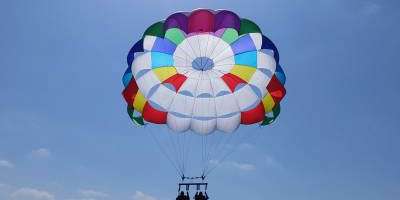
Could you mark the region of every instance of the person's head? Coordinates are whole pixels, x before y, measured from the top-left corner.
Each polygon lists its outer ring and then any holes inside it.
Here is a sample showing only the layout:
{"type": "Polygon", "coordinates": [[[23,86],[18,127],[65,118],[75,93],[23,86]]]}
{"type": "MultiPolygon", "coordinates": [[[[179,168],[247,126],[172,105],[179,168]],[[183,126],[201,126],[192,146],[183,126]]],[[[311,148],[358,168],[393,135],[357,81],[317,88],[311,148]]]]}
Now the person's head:
{"type": "Polygon", "coordinates": [[[184,195],[184,193],[185,192],[181,191],[180,195],[184,195]]]}
{"type": "Polygon", "coordinates": [[[202,191],[201,193],[200,191],[199,195],[203,195],[202,191]]]}

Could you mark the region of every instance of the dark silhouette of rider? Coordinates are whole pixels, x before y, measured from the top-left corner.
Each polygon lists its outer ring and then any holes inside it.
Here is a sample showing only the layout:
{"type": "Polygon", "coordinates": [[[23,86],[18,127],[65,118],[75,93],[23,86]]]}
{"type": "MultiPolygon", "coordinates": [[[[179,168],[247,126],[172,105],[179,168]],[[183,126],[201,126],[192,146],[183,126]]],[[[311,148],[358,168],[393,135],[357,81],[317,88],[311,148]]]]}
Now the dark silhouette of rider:
{"type": "Polygon", "coordinates": [[[188,191],[186,193],[185,200],[190,200],[190,197],[188,191]]]}
{"type": "Polygon", "coordinates": [[[209,198],[206,192],[205,191],[205,195],[204,196],[202,192],[197,193],[196,191],[196,195],[194,197],[195,200],[208,200],[209,198]]]}
{"type": "Polygon", "coordinates": [[[182,190],[178,196],[177,196],[176,200],[187,200],[188,196],[185,196],[184,192],[182,190]]]}

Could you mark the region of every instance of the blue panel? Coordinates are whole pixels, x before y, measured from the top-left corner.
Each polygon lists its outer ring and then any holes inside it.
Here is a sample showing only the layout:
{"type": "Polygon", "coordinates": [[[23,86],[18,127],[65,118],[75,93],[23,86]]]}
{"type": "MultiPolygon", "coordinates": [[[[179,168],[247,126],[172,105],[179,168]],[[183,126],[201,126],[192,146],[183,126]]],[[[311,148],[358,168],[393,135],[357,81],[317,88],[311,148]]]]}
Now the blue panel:
{"type": "Polygon", "coordinates": [[[152,51],[165,53],[168,54],[172,55],[174,53],[177,46],[173,43],[167,39],[165,39],[157,37],[155,42],[152,48],[152,51]]]}
{"type": "Polygon", "coordinates": [[[164,66],[173,66],[173,57],[171,55],[163,53],[157,52],[152,52],[151,55],[152,64],[152,68],[156,68],[164,66]]]}
{"type": "Polygon", "coordinates": [[[286,81],[286,75],[285,75],[283,70],[279,64],[278,63],[275,73],[275,75],[278,79],[281,84],[284,85],[286,81]]]}
{"type": "Polygon", "coordinates": [[[124,87],[127,87],[132,78],[132,76],[131,67],[128,67],[125,72],[122,78],[122,80],[124,87]]]}
{"type": "Polygon", "coordinates": [[[215,96],[217,97],[224,96],[232,93],[228,92],[229,91],[222,91],[220,92],[215,96]]]}
{"type": "Polygon", "coordinates": [[[253,51],[257,50],[254,44],[252,39],[251,38],[249,34],[245,35],[236,40],[234,43],[232,43],[231,47],[234,53],[235,54],[239,54],[245,52],[253,51]]]}
{"type": "Polygon", "coordinates": [[[263,35],[262,40],[262,47],[260,48],[265,49],[270,49],[274,51],[274,57],[277,63],[279,63],[279,53],[276,47],[272,41],[270,39],[263,35]]]}
{"type": "Polygon", "coordinates": [[[257,52],[255,51],[250,51],[252,52],[247,52],[235,55],[235,64],[240,65],[244,65],[252,67],[257,67],[257,52]]]}
{"type": "Polygon", "coordinates": [[[178,93],[185,96],[194,97],[194,96],[190,91],[186,90],[183,90],[178,93]]]}
{"type": "Polygon", "coordinates": [[[202,93],[198,95],[197,98],[210,98],[213,96],[209,93],[202,93]]]}
{"type": "Polygon", "coordinates": [[[144,51],[143,46],[143,39],[142,39],[135,43],[135,44],[130,50],[127,56],[127,63],[129,67],[130,67],[134,59],[134,54],[138,52],[142,52],[144,51]]]}

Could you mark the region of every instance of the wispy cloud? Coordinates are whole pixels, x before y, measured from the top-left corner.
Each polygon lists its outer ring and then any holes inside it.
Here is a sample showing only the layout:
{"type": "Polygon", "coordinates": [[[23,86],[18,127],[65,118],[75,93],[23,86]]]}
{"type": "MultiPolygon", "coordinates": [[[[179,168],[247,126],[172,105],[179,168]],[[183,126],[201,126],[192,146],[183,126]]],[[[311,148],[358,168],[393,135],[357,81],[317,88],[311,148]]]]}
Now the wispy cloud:
{"type": "Polygon", "coordinates": [[[51,156],[51,151],[49,149],[45,148],[38,148],[40,149],[36,149],[31,152],[31,156],[37,158],[47,158],[51,156]]]}
{"type": "Polygon", "coordinates": [[[49,192],[44,190],[40,190],[32,188],[21,188],[12,193],[10,196],[13,200],[53,200],[55,199],[54,195],[49,192]]]}
{"type": "Polygon", "coordinates": [[[0,167],[10,168],[14,168],[14,164],[7,160],[0,160],[0,167]]]}
{"type": "Polygon", "coordinates": [[[157,198],[155,198],[155,197],[148,194],[144,193],[140,191],[136,191],[132,198],[134,200],[157,200],[157,198]]]}
{"type": "Polygon", "coordinates": [[[256,170],[256,166],[253,164],[241,162],[231,161],[226,161],[221,163],[220,161],[216,160],[210,160],[210,164],[215,165],[219,165],[225,167],[238,169],[242,171],[252,171],[256,170]]]}
{"type": "Polygon", "coordinates": [[[232,166],[238,169],[245,171],[252,171],[256,169],[256,166],[252,164],[248,163],[243,163],[231,161],[229,162],[227,162],[227,164],[232,166]]]}
{"type": "Polygon", "coordinates": [[[85,190],[81,190],[80,189],[79,194],[86,198],[104,198],[109,197],[109,194],[99,191],[88,189],[83,189],[85,190]]]}

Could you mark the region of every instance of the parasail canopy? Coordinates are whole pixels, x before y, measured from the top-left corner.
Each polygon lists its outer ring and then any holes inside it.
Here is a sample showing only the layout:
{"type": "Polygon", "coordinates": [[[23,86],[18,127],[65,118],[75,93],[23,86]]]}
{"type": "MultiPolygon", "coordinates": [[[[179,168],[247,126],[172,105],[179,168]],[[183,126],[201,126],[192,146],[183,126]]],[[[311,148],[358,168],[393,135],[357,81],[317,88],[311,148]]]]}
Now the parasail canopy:
{"type": "Polygon", "coordinates": [[[216,10],[199,9],[191,12],[180,12],[172,14],[164,20],[155,23],[145,30],[143,36],[131,49],[127,57],[128,66],[123,77],[124,90],[123,95],[127,103],[128,114],[137,125],[143,125],[147,122],[157,124],[165,124],[174,131],[181,132],[189,130],[201,134],[208,134],[217,130],[225,132],[233,132],[241,125],[259,124],[263,126],[272,123],[280,113],[280,102],[285,94],[284,86],[286,77],[279,63],[279,53],[272,41],[262,34],[261,29],[253,22],[247,19],[241,18],[233,12],[226,10],[216,10]]]}

